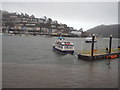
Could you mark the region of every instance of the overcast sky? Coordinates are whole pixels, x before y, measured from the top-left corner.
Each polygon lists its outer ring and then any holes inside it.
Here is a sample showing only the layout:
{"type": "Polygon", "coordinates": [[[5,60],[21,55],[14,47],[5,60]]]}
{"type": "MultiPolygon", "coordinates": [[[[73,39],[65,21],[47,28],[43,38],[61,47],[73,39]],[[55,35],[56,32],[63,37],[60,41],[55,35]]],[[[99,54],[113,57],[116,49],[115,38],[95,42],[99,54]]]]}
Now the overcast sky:
{"type": "Polygon", "coordinates": [[[30,15],[35,15],[35,17],[42,18],[40,17],[46,16],[53,19],[53,20],[57,20],[59,23],[63,23],[69,25],[67,26],[75,27],[73,28],[78,29],[83,28],[84,31],[88,29],[92,28],[98,25],[105,24],[114,24],[118,23],[118,3],[116,2],[3,2],[2,5],[2,9],[11,12],[15,12],[22,13],[20,12],[26,13],[30,15]]]}

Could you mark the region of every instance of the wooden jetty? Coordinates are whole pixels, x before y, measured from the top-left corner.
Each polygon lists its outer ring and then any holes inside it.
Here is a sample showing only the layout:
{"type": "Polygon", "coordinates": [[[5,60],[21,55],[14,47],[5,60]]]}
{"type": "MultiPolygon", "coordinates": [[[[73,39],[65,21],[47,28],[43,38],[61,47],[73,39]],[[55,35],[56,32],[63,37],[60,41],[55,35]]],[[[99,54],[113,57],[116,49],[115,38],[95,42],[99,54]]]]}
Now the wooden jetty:
{"type": "Polygon", "coordinates": [[[120,57],[120,46],[117,47],[119,48],[113,49],[111,48],[112,44],[112,34],[110,37],[109,46],[109,50],[108,48],[106,49],[100,49],[102,50],[98,49],[100,50],[94,49],[94,43],[95,35],[93,35],[92,38],[92,43],[91,50],[86,51],[82,50],[84,51],[79,51],[78,53],[78,57],[79,59],[90,60],[97,60],[108,59],[112,59],[120,57]]]}
{"type": "Polygon", "coordinates": [[[110,54],[106,53],[99,54],[95,54],[92,56],[89,54],[78,54],[78,58],[80,59],[89,60],[95,60],[108,59],[112,59],[120,57],[120,53],[114,52],[110,54]]]}

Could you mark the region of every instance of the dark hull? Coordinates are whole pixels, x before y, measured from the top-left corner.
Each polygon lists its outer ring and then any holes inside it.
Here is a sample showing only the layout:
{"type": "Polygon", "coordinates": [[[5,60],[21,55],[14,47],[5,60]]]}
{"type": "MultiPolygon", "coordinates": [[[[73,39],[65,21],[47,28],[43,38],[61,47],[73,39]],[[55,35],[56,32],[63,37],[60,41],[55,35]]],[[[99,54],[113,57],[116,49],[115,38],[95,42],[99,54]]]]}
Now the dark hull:
{"type": "MultiPolygon", "coordinates": [[[[92,43],[92,41],[84,41],[87,43],[92,43]]],[[[96,42],[98,41],[93,41],[96,42]]]]}
{"type": "Polygon", "coordinates": [[[66,54],[73,54],[75,52],[73,50],[69,51],[62,51],[58,49],[53,46],[53,51],[54,51],[61,54],[65,55],[66,54]]]}
{"type": "MultiPolygon", "coordinates": [[[[117,55],[117,57],[116,58],[119,58],[120,57],[120,53],[102,54],[101,55],[97,55],[92,57],[92,56],[81,55],[81,54],[78,54],[78,57],[79,59],[83,59],[83,60],[103,60],[103,59],[112,59],[112,58],[109,57],[108,56],[117,55]],[[107,58],[108,57],[108,58],[107,58]]],[[[114,58],[113,59],[114,59],[114,58]]]]}

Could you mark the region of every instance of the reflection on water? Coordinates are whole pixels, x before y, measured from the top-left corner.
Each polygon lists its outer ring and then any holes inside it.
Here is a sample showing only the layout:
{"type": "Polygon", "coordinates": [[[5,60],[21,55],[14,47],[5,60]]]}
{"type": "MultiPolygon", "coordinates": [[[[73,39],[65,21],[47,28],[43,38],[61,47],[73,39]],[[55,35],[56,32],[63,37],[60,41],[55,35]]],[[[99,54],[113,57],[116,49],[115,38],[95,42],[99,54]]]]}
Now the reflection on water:
{"type": "MultiPolygon", "coordinates": [[[[76,53],[73,55],[61,55],[52,51],[52,45],[55,41],[57,37],[50,38],[38,36],[34,37],[30,36],[22,36],[24,37],[16,36],[3,36],[3,86],[4,88],[8,87],[11,88],[15,87],[19,88],[20,87],[25,88],[23,87],[32,88],[39,88],[54,87],[61,88],[59,87],[76,88],[105,88],[110,88],[118,87],[118,59],[111,59],[110,61],[110,65],[106,65],[108,64],[108,60],[87,61],[78,59],[76,53]]],[[[74,43],[75,47],[75,51],[83,49],[90,49],[91,47],[91,43],[85,43],[84,38],[65,38],[68,40],[74,43]]],[[[109,43],[109,39],[103,39],[101,37],[95,45],[95,48],[102,49],[100,48],[105,48],[107,47],[109,43]]],[[[115,48],[118,46],[118,40],[113,38],[113,42],[112,47],[115,48]]]]}

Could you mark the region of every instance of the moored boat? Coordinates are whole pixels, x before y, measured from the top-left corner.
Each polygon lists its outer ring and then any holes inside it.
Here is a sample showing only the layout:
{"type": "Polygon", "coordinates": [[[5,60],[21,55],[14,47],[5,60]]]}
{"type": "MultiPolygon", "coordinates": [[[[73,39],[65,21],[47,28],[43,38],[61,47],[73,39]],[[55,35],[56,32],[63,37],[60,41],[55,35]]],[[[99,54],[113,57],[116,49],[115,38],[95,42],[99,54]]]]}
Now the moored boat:
{"type": "Polygon", "coordinates": [[[73,54],[74,52],[74,47],[73,43],[69,42],[71,41],[66,41],[64,37],[58,37],[58,39],[53,46],[53,50],[56,52],[57,52],[61,54],[73,54]]]}
{"type": "MultiPolygon", "coordinates": [[[[88,42],[92,42],[92,37],[86,37],[85,40],[85,42],[90,43],[88,42]]],[[[97,40],[95,36],[94,42],[97,42],[97,40]]]]}

